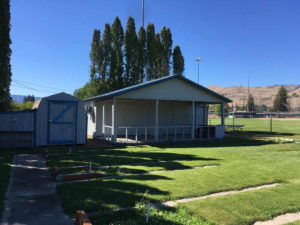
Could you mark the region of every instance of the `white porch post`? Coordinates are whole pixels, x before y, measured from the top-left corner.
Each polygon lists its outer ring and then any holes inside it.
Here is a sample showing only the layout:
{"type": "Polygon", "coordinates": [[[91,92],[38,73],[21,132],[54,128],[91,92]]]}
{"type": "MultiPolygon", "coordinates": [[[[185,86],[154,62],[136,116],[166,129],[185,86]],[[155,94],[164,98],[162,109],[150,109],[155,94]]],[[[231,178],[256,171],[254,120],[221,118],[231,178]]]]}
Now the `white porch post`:
{"type": "Polygon", "coordinates": [[[114,144],[117,140],[117,133],[116,118],[116,98],[113,98],[112,107],[112,141],[114,144]]]}
{"type": "Polygon", "coordinates": [[[105,103],[103,103],[102,108],[102,132],[105,136],[105,103]]]}
{"type": "Polygon", "coordinates": [[[158,130],[159,116],[158,118],[159,114],[158,116],[159,110],[159,101],[160,100],[156,99],[156,103],[155,114],[155,141],[158,141],[159,139],[158,134],[158,130]]]}
{"type": "Polygon", "coordinates": [[[225,124],[225,112],[224,103],[221,103],[221,125],[224,126],[225,124]]]}
{"type": "Polygon", "coordinates": [[[191,138],[194,139],[195,139],[195,101],[192,101],[192,132],[191,130],[192,133],[191,138]]]}

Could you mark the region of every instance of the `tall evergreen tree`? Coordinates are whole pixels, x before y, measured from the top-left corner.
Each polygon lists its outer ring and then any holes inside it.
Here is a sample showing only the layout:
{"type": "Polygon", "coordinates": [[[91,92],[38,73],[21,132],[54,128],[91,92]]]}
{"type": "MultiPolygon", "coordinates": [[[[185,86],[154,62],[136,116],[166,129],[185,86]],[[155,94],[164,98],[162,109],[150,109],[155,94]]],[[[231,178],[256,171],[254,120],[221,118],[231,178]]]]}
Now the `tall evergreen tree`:
{"type": "Polygon", "coordinates": [[[163,63],[163,47],[161,42],[161,38],[159,33],[158,32],[155,36],[155,68],[154,77],[155,79],[160,78],[163,76],[162,61],[163,63]]]}
{"type": "Polygon", "coordinates": [[[136,32],[135,23],[134,19],[131,17],[129,17],[126,28],[125,37],[125,59],[126,63],[125,70],[125,86],[128,86],[136,84],[139,82],[139,75],[137,58],[138,56],[138,40],[136,32]]]}
{"type": "Polygon", "coordinates": [[[161,29],[162,48],[162,76],[166,76],[170,75],[170,67],[172,52],[172,45],[173,43],[172,36],[171,32],[169,28],[163,27],[162,31],[161,29]]]}
{"type": "Polygon", "coordinates": [[[91,45],[90,59],[91,63],[90,68],[90,79],[93,83],[94,82],[100,77],[101,69],[103,62],[103,54],[101,44],[100,30],[95,29],[93,35],[93,37],[91,45]]]}
{"type": "Polygon", "coordinates": [[[176,75],[180,75],[178,74],[182,75],[184,71],[184,58],[181,52],[181,50],[179,46],[175,46],[173,52],[173,74],[176,75]]]}
{"type": "Polygon", "coordinates": [[[288,94],[287,90],[282,86],[281,86],[274,100],[273,105],[273,110],[277,112],[285,112],[289,111],[288,94]]]}
{"type": "Polygon", "coordinates": [[[110,73],[112,57],[112,40],[111,29],[109,24],[105,24],[105,26],[102,43],[103,55],[103,65],[101,71],[101,83],[100,85],[102,90],[100,91],[102,92],[106,92],[110,90],[109,87],[108,81],[110,73]]]}
{"type": "Polygon", "coordinates": [[[11,69],[10,58],[11,54],[10,43],[11,45],[10,32],[10,1],[8,0],[1,0],[0,3],[0,112],[3,111],[9,111],[10,107],[11,98],[10,97],[10,92],[11,74],[12,76],[11,69]]]}
{"type": "Polygon", "coordinates": [[[140,83],[144,82],[145,78],[145,68],[147,60],[146,55],[146,32],[144,28],[142,27],[140,27],[138,34],[138,41],[139,45],[138,48],[138,63],[139,79],[140,77],[139,83],[140,83]]]}
{"type": "Polygon", "coordinates": [[[123,55],[124,35],[124,31],[120,20],[117,16],[112,26],[112,58],[111,71],[110,78],[112,87],[110,87],[114,90],[122,88],[124,86],[123,81],[123,55]]]}
{"type": "Polygon", "coordinates": [[[250,112],[254,112],[255,110],[255,106],[254,97],[250,94],[247,101],[247,108],[249,111],[250,112]]]}
{"type": "Polygon", "coordinates": [[[146,51],[147,63],[146,68],[147,76],[147,80],[151,80],[155,78],[155,64],[156,50],[156,46],[155,29],[154,24],[150,23],[147,27],[147,33],[146,31],[147,37],[146,46],[147,50],[146,51]]]}

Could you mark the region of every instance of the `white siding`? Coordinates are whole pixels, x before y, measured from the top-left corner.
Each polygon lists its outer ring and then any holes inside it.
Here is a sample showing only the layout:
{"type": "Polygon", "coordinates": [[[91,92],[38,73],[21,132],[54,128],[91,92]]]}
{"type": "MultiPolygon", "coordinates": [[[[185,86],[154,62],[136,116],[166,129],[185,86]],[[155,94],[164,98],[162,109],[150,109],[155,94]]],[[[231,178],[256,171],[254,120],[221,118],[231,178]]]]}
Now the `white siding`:
{"type": "Polygon", "coordinates": [[[208,92],[182,80],[177,78],[146,87],[122,94],[117,98],[122,98],[145,99],[155,99],[168,100],[189,101],[195,101],[202,102],[217,103],[224,102],[220,98],[208,92]]]}

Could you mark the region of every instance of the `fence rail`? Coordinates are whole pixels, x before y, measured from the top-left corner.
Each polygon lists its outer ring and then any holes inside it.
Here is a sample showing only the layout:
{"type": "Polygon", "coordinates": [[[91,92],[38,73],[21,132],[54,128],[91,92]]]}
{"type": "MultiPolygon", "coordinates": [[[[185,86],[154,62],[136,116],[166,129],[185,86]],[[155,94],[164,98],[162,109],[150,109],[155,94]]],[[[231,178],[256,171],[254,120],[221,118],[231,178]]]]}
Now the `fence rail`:
{"type": "Polygon", "coordinates": [[[19,112],[14,112],[0,113],[0,148],[25,147],[29,147],[34,146],[35,128],[35,111],[21,111],[19,112]]]}
{"type": "MultiPolygon", "coordinates": [[[[128,143],[132,142],[134,143],[143,142],[166,141],[179,141],[190,140],[213,139],[217,138],[216,129],[217,126],[203,125],[205,126],[195,126],[187,125],[177,126],[171,125],[173,126],[157,126],[158,132],[158,140],[155,139],[155,132],[156,126],[123,126],[117,127],[117,137],[118,141],[128,143]]],[[[113,128],[109,126],[105,126],[105,127],[113,128]]]]}

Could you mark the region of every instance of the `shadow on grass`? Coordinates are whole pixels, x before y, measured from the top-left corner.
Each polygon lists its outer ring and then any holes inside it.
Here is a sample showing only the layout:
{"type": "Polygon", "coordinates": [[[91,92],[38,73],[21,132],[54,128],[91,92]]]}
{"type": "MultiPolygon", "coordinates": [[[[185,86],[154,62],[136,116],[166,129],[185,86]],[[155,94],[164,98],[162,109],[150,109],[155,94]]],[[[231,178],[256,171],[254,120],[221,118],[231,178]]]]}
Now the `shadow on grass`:
{"type": "MultiPolygon", "coordinates": [[[[131,165],[153,167],[162,167],[166,170],[177,168],[191,168],[183,165],[179,162],[173,162],[177,160],[198,161],[215,161],[220,159],[213,158],[199,157],[194,155],[188,154],[180,154],[164,152],[152,151],[131,151],[116,149],[108,148],[110,149],[103,149],[96,152],[89,151],[82,153],[73,153],[68,157],[58,158],[60,157],[49,157],[47,160],[47,164],[49,167],[56,166],[64,168],[69,167],[89,165],[90,161],[94,167],[106,165],[131,165]],[[174,161],[172,162],[160,162],[162,161],[174,161]]],[[[128,172],[132,173],[136,172],[138,174],[140,169],[135,169],[131,168],[133,169],[128,169],[128,172]]],[[[125,172],[126,169],[124,168],[122,172],[125,172]]]]}
{"type": "MultiPolygon", "coordinates": [[[[136,203],[144,200],[151,201],[155,201],[146,194],[150,193],[153,195],[167,195],[170,193],[140,183],[136,183],[125,181],[121,179],[116,179],[114,180],[97,180],[85,182],[60,184],[58,187],[58,192],[65,210],[67,214],[73,215],[76,210],[81,209],[89,213],[105,212],[109,212],[115,209],[134,207],[136,203]]],[[[170,179],[162,176],[152,175],[147,175],[131,178],[137,180],[141,180],[170,179]]]]}
{"type": "MultiPolygon", "coordinates": [[[[129,210],[116,212],[112,212],[91,217],[93,224],[110,225],[108,224],[129,225],[140,225],[144,224],[153,225],[180,225],[183,223],[177,221],[171,220],[170,215],[174,214],[177,212],[173,209],[165,210],[158,213],[155,211],[150,213],[149,220],[147,224],[146,221],[146,214],[145,210],[140,210],[133,209],[129,210]],[[167,219],[165,215],[169,214],[168,218],[167,219]]],[[[183,215],[178,215],[181,216],[183,215]]]]}

